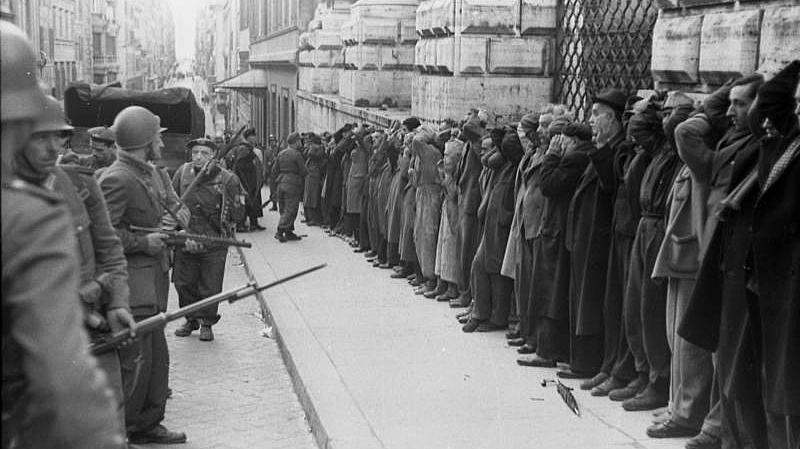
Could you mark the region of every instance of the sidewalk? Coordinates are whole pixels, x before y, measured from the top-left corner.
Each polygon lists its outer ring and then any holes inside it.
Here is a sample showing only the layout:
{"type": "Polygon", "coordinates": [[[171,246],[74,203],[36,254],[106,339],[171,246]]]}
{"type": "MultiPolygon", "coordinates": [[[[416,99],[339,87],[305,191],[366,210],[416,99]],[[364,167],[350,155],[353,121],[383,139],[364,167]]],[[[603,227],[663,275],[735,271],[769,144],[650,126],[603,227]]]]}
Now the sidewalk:
{"type": "Polygon", "coordinates": [[[516,352],[505,344],[504,332],[464,334],[454,318],[455,311],[445,304],[415,296],[406,282],[389,278],[390,270],[376,270],[341,240],[329,237],[318,228],[308,228],[298,222],[297,233],[309,235],[300,242],[279,243],[272,237],[278,216],[270,211],[261,220],[267,231],[241,235],[255,244],[245,253],[259,282],[267,282],[322,262],[329,267],[267,293],[266,298],[275,321],[279,342],[320,448],[344,449],[373,448],[403,449],[478,448],[682,448],[685,440],[652,440],[644,434],[652,416],[649,412],[631,413],[605,398],[595,398],[577,388],[578,382],[568,380],[583,411],[580,419],[567,408],[553,386],[540,387],[541,379],[555,379],[555,369],[517,367],[516,352]]]}
{"type": "MultiPolygon", "coordinates": [[[[214,328],[215,342],[199,342],[197,332],[186,338],[175,337],[174,330],[182,324],[182,319],[167,325],[166,334],[170,352],[170,386],[174,392],[168,401],[164,424],[168,429],[186,432],[188,439],[187,444],[174,447],[182,449],[312,449],[316,447],[276,342],[260,335],[263,326],[258,316],[259,306],[254,298],[245,298],[233,304],[223,303],[218,309],[223,318],[214,328]]],[[[237,266],[238,257],[234,250],[229,255],[224,284],[224,290],[247,283],[248,279],[241,265],[237,266]]],[[[177,308],[177,295],[172,287],[170,294],[170,310],[177,308]]],[[[143,445],[149,448],[169,447],[156,445],[143,445]]]]}

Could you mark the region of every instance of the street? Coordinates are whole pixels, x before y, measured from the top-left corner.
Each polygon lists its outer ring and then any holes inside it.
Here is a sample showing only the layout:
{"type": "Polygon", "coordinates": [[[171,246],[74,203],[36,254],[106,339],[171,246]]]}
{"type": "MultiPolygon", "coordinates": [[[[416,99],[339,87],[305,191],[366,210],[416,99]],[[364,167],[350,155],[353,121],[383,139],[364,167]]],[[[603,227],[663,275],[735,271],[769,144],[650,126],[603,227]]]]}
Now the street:
{"type": "MultiPolygon", "coordinates": [[[[170,386],[173,392],[167,403],[165,425],[169,428],[186,432],[188,439],[185,449],[263,448],[268,449],[311,449],[315,446],[276,342],[260,335],[263,326],[259,318],[259,305],[251,296],[233,304],[223,303],[220,307],[221,320],[214,328],[216,339],[212,342],[199,342],[196,332],[188,338],[175,337],[174,331],[183,321],[172,322],[166,329],[167,339],[170,349],[170,386]]],[[[228,289],[248,282],[248,278],[236,252],[230,251],[223,289],[228,289]]],[[[176,291],[172,288],[170,294],[170,311],[178,307],[176,291]]]]}
{"type": "MultiPolygon", "coordinates": [[[[629,413],[606,398],[596,398],[577,388],[578,381],[569,381],[583,413],[579,418],[567,408],[553,386],[541,387],[542,379],[555,379],[555,369],[522,368],[515,364],[516,352],[507,346],[502,332],[464,335],[448,306],[414,295],[405,281],[388,278],[388,271],[374,268],[342,241],[298,222],[298,234],[308,234],[301,242],[279,243],[271,236],[279,217],[272,211],[260,220],[269,230],[239,235],[254,245],[244,253],[256,279],[262,284],[322,262],[329,265],[324,269],[265,293],[274,321],[278,341],[263,338],[255,299],[221,306],[222,321],[215,328],[216,340],[210,344],[198,342],[196,335],[184,339],[171,335],[177,323],[167,329],[172,361],[170,382],[174,392],[168,404],[166,426],[188,432],[190,448],[287,448],[314,447],[308,425],[322,448],[482,448],[511,447],[578,448],[680,448],[685,439],[653,440],[644,435],[652,414],[648,412],[629,413]],[[300,403],[291,388],[292,380],[298,385],[300,403]],[[281,358],[280,350],[289,362],[288,374],[281,358]],[[304,423],[302,402],[310,424],[304,423]]],[[[229,259],[226,288],[247,281],[235,256],[229,259]]]]}

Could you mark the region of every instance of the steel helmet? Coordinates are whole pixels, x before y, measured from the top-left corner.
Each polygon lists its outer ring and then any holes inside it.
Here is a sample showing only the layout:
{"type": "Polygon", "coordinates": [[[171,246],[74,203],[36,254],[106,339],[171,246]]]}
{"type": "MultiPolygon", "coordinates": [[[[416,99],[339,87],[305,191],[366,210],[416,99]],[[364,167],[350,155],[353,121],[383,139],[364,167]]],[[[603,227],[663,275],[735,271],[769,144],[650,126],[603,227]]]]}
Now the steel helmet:
{"type": "Polygon", "coordinates": [[[0,59],[1,63],[0,90],[1,118],[3,122],[18,120],[30,120],[42,113],[45,101],[44,95],[38,86],[36,74],[37,70],[36,56],[30,42],[21,29],[9,22],[2,20],[0,24],[0,59]]]}
{"type": "Polygon", "coordinates": [[[66,123],[63,110],[58,100],[51,96],[45,96],[45,104],[43,112],[37,116],[32,132],[51,132],[72,131],[74,128],[66,123]]]}
{"type": "Polygon", "coordinates": [[[138,106],[129,106],[118,113],[110,129],[116,133],[116,142],[120,149],[125,150],[131,150],[143,147],[151,143],[157,134],[166,130],[160,126],[160,118],[145,108],[138,106]]]}

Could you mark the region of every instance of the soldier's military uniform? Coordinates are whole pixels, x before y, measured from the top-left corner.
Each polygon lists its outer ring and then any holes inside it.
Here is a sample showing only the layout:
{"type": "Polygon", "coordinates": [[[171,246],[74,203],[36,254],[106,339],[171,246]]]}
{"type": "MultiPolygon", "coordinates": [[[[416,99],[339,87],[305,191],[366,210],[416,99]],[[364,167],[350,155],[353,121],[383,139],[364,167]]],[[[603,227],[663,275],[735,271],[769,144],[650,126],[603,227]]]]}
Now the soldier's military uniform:
{"type": "MultiPolygon", "coordinates": [[[[166,209],[175,194],[167,194],[172,188],[165,174],[150,164],[121,151],[117,159],[100,177],[99,181],[107,203],[110,219],[122,243],[128,265],[128,282],[130,290],[130,305],[134,318],[138,321],[166,311],[169,285],[169,269],[168,250],[164,249],[156,253],[150,251],[145,236],[132,233],[130,225],[145,227],[160,227],[166,209]]],[[[169,355],[164,333],[162,329],[143,336],[139,344],[130,345],[120,350],[123,378],[129,379],[137,369],[135,360],[141,356],[138,379],[126,405],[126,422],[129,433],[144,433],[156,427],[163,420],[168,390],[168,375],[169,355]]]]}
{"type": "MultiPolygon", "coordinates": [[[[193,163],[189,162],[178,167],[172,180],[172,184],[176,193],[182,197],[191,214],[188,231],[192,233],[212,236],[231,237],[233,225],[244,218],[244,192],[236,175],[229,171],[218,166],[213,167],[207,172],[196,170],[193,163]],[[201,177],[187,195],[187,190],[199,175],[201,177]]],[[[228,246],[220,245],[205,245],[202,251],[189,252],[184,248],[176,248],[173,275],[173,281],[179,296],[180,307],[184,307],[222,291],[222,287],[228,246]]],[[[214,339],[209,328],[220,319],[216,304],[188,316],[186,324],[175,332],[179,336],[187,336],[202,325],[209,327],[208,337],[201,333],[201,339],[207,340],[214,339]]]]}
{"type": "Polygon", "coordinates": [[[115,410],[116,405],[103,372],[97,369],[96,361],[85,352],[89,342],[82,327],[77,294],[79,277],[74,230],[67,209],[56,195],[21,181],[4,182],[2,188],[2,310],[3,384],[2,389],[3,447],[70,448],[125,448],[124,437],[115,410]]]}
{"type": "Polygon", "coordinates": [[[304,188],[304,179],[307,173],[302,154],[291,146],[292,142],[299,141],[300,137],[296,132],[289,136],[290,146],[280,152],[276,158],[273,168],[273,175],[277,180],[280,217],[276,236],[279,240],[286,239],[295,239],[299,238],[294,234],[294,224],[298,211],[304,188]]]}

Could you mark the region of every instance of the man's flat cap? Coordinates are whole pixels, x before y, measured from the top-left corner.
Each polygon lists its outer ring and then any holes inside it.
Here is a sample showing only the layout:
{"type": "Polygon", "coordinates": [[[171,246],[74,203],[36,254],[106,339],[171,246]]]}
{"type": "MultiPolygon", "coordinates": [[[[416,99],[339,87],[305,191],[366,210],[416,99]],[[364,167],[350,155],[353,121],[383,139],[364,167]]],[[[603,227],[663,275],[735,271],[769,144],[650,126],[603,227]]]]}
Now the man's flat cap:
{"type": "Polygon", "coordinates": [[[628,96],[622,91],[618,89],[608,89],[601,92],[592,99],[593,103],[602,103],[612,108],[620,114],[624,112],[628,98],[628,96]]]}
{"type": "Polygon", "coordinates": [[[210,148],[215,151],[217,150],[217,146],[215,142],[208,138],[199,138],[188,141],[186,145],[189,150],[195,146],[205,146],[210,148]]]}

